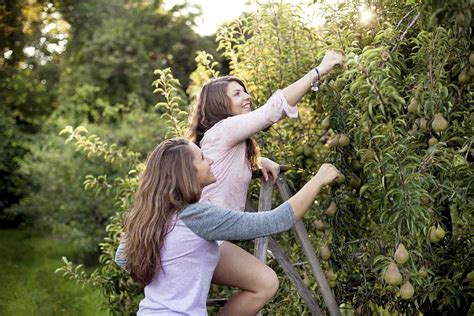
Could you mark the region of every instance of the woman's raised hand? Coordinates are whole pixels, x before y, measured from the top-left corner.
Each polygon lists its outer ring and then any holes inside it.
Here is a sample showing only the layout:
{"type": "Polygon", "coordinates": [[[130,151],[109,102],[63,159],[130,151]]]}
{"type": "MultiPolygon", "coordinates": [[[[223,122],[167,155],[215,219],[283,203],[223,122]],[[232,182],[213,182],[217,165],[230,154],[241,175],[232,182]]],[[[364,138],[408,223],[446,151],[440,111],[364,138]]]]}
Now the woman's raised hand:
{"type": "Polygon", "coordinates": [[[344,55],[340,52],[330,50],[326,52],[324,57],[320,64],[317,67],[319,71],[321,76],[328,73],[337,65],[342,65],[344,60],[344,55]]]}
{"type": "Polygon", "coordinates": [[[269,175],[271,175],[274,184],[280,172],[280,165],[267,158],[263,157],[260,158],[261,170],[263,175],[266,181],[270,180],[269,179],[269,175]]]}
{"type": "Polygon", "coordinates": [[[328,185],[335,181],[340,174],[341,174],[337,168],[331,164],[327,163],[323,163],[325,164],[322,164],[317,173],[314,177],[316,182],[322,187],[326,185],[328,185]]]}

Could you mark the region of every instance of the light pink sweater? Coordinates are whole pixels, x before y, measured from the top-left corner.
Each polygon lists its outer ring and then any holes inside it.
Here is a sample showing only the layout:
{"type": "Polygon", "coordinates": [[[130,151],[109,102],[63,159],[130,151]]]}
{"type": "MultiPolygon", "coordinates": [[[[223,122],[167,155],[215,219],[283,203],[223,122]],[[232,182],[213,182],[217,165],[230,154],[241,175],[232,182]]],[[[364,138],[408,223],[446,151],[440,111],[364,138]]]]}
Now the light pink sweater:
{"type": "Polygon", "coordinates": [[[277,90],[270,98],[266,104],[251,112],[229,117],[217,123],[205,133],[203,138],[200,143],[201,148],[205,157],[210,158],[213,162],[211,169],[217,179],[216,183],[206,186],[203,191],[200,202],[207,202],[217,206],[234,210],[244,210],[248,188],[251,178],[251,171],[249,163],[246,157],[246,139],[254,135],[258,132],[272,125],[286,116],[293,118],[298,117],[298,111],[297,106],[291,107],[285,98],[281,90],[277,90]]]}

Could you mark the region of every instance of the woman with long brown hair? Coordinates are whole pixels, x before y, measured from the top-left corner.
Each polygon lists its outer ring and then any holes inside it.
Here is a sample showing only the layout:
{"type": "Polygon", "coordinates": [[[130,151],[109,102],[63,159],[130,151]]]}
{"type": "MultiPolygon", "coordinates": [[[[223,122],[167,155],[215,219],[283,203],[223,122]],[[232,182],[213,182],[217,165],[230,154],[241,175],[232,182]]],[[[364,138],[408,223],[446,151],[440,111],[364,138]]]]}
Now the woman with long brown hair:
{"type": "MultiPolygon", "coordinates": [[[[252,170],[260,168],[267,181],[271,175],[274,182],[279,174],[279,165],[269,159],[260,156],[257,144],[251,137],[287,116],[293,118],[298,116],[297,102],[311,89],[316,90],[322,76],[326,75],[337,65],[343,63],[343,54],[329,50],[319,65],[300,79],[282,90],[277,90],[264,105],[253,110],[250,96],[243,82],[238,78],[230,76],[221,77],[211,80],[203,86],[198,101],[190,118],[189,138],[201,148],[205,156],[213,160],[212,170],[218,181],[204,188],[200,201],[238,211],[244,210],[252,170]]],[[[277,275],[272,269],[241,248],[229,242],[222,242],[221,247],[221,254],[214,278],[214,283],[234,286],[242,290],[232,296],[224,306],[224,310],[230,310],[239,315],[255,315],[276,292],[279,284],[277,275]]]]}
{"type": "MultiPolygon", "coordinates": [[[[145,169],[141,176],[133,207],[126,215],[124,230],[126,241],[122,246],[123,254],[117,252],[117,259],[123,261],[132,278],[144,286],[145,297],[140,303],[138,314],[143,315],[157,314],[206,315],[206,300],[210,285],[217,275],[224,273],[219,268],[221,248],[216,240],[234,240],[251,239],[288,230],[297,220],[301,219],[322,187],[334,181],[339,175],[338,169],[329,164],[323,164],[316,175],[298,192],[286,202],[269,212],[253,213],[238,212],[199,201],[203,188],[215,182],[216,178],[211,170],[212,160],[204,156],[200,148],[193,143],[181,138],[162,141],[148,157],[145,169]]],[[[238,310],[228,306],[223,308],[221,313],[225,315],[242,315],[238,310]]]]}

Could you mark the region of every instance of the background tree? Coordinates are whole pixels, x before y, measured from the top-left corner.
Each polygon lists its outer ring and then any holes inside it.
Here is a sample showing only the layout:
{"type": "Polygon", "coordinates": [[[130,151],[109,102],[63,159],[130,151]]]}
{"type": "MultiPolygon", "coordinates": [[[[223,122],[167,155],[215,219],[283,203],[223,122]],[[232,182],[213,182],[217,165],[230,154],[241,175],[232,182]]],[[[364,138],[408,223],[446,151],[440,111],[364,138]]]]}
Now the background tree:
{"type": "MultiPolygon", "coordinates": [[[[473,161],[472,64],[472,4],[468,1],[445,2],[408,0],[400,2],[381,0],[366,4],[356,0],[322,8],[328,12],[326,24],[318,29],[309,27],[302,14],[303,8],[271,3],[261,5],[257,11],[220,30],[217,38],[224,57],[230,61],[231,73],[244,79],[257,104],[262,104],[276,88],[285,86],[317,64],[326,49],[342,49],[346,56],[347,68],[327,78],[317,93],[309,95],[300,102],[300,122],[285,121],[259,138],[266,155],[280,162],[292,165],[288,178],[293,188],[300,188],[323,161],[333,162],[345,174],[345,180],[323,192],[306,222],[314,246],[321,249],[322,264],[334,289],[338,302],[358,314],[381,313],[468,314],[472,307],[473,287],[472,206],[473,161]],[[373,18],[361,21],[361,5],[373,13],[373,18]]],[[[116,184],[117,200],[122,207],[107,227],[109,235],[102,244],[102,266],[90,276],[67,260],[62,271],[68,276],[100,287],[109,300],[109,309],[118,314],[135,313],[141,290],[112,262],[124,212],[128,209],[141,164],[116,184]]],[[[166,97],[164,102],[158,104],[160,112],[182,114],[179,103],[186,102],[169,70],[157,72],[156,91],[166,97]]],[[[277,311],[283,314],[304,313],[305,308],[284,277],[278,295],[266,308],[266,312],[277,311]]],[[[296,262],[304,261],[303,255],[291,234],[283,234],[278,238],[296,262]]],[[[200,72],[192,75],[197,82],[214,75],[211,58],[200,55],[200,72]]],[[[91,151],[82,144],[88,139],[81,129],[68,128],[64,131],[87,153],[91,151]]],[[[313,290],[318,287],[309,276],[309,266],[301,265],[301,272],[313,290]]],[[[179,134],[183,122],[170,120],[171,129],[179,134]]]]}
{"type": "MultiPolygon", "coordinates": [[[[110,179],[123,174],[124,166],[96,160],[89,161],[85,156],[77,155],[74,148],[64,149],[59,131],[66,125],[84,125],[105,143],[116,143],[121,147],[125,146],[143,156],[155,144],[164,137],[165,129],[163,122],[152,106],[157,100],[152,91],[153,69],[172,64],[182,78],[187,78],[193,66],[195,54],[193,50],[209,48],[211,39],[201,37],[192,31],[195,15],[186,12],[186,4],[163,10],[161,1],[59,1],[18,1],[5,4],[0,26],[4,28],[2,83],[2,115],[0,122],[4,136],[0,142],[2,153],[0,173],[4,179],[0,187],[2,199],[0,203],[3,226],[16,225],[21,222],[54,233],[80,245],[85,252],[97,252],[97,242],[104,236],[103,227],[109,216],[114,213],[114,198],[108,195],[83,194],[82,183],[87,175],[92,174],[99,179],[110,179]]],[[[187,79],[183,79],[185,89],[187,79]]]]}

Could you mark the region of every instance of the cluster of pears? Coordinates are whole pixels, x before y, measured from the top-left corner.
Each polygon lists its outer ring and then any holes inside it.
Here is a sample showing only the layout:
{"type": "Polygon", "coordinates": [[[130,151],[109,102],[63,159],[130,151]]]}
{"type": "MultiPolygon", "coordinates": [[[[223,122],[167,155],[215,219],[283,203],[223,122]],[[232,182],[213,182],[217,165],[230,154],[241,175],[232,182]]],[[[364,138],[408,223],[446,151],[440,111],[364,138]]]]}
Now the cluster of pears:
{"type": "Polygon", "coordinates": [[[337,274],[332,270],[334,269],[331,269],[325,272],[326,279],[328,280],[328,282],[330,287],[333,288],[336,286],[337,274]]]}
{"type": "Polygon", "coordinates": [[[438,224],[438,226],[437,227],[433,225],[433,226],[430,227],[429,232],[429,236],[430,240],[432,243],[436,243],[440,241],[440,240],[444,238],[446,233],[442,227],[438,224]]]}
{"type": "Polygon", "coordinates": [[[328,143],[328,145],[331,147],[346,146],[350,144],[350,140],[348,136],[344,134],[336,134],[328,143]]]}
{"type": "MultiPolygon", "coordinates": [[[[407,262],[409,258],[409,254],[404,245],[401,242],[394,254],[395,262],[391,262],[388,267],[384,274],[384,278],[385,282],[391,285],[397,285],[401,284],[403,279],[401,274],[397,266],[397,263],[401,265],[407,262]]],[[[400,295],[402,299],[407,300],[411,298],[414,293],[414,288],[408,280],[400,287],[400,295]]]]}
{"type": "Polygon", "coordinates": [[[310,168],[314,165],[315,159],[318,154],[318,149],[316,146],[312,147],[312,146],[308,144],[303,144],[305,145],[300,145],[295,148],[295,152],[294,153],[295,157],[303,157],[303,162],[306,168],[310,168]]]}
{"type": "Polygon", "coordinates": [[[474,76],[474,51],[469,53],[469,64],[470,64],[469,68],[467,68],[463,70],[459,73],[458,79],[459,83],[464,84],[466,84],[470,82],[470,81],[474,76]]]}
{"type": "MultiPolygon", "coordinates": [[[[446,130],[449,126],[449,122],[446,120],[442,114],[438,112],[434,116],[431,125],[432,129],[437,132],[441,132],[446,130]]],[[[428,125],[429,121],[425,118],[417,118],[414,123],[411,130],[408,133],[413,136],[418,130],[425,131],[428,129],[428,125]]],[[[407,108],[407,112],[414,114],[418,112],[418,103],[416,99],[412,98],[407,108]]]]}
{"type": "MultiPolygon", "coordinates": [[[[335,201],[331,202],[328,208],[324,211],[324,215],[328,216],[329,217],[334,217],[337,211],[337,205],[335,201]]],[[[317,231],[319,231],[323,232],[326,230],[327,226],[325,222],[323,220],[319,219],[317,220],[315,220],[313,224],[317,231]]]]}

